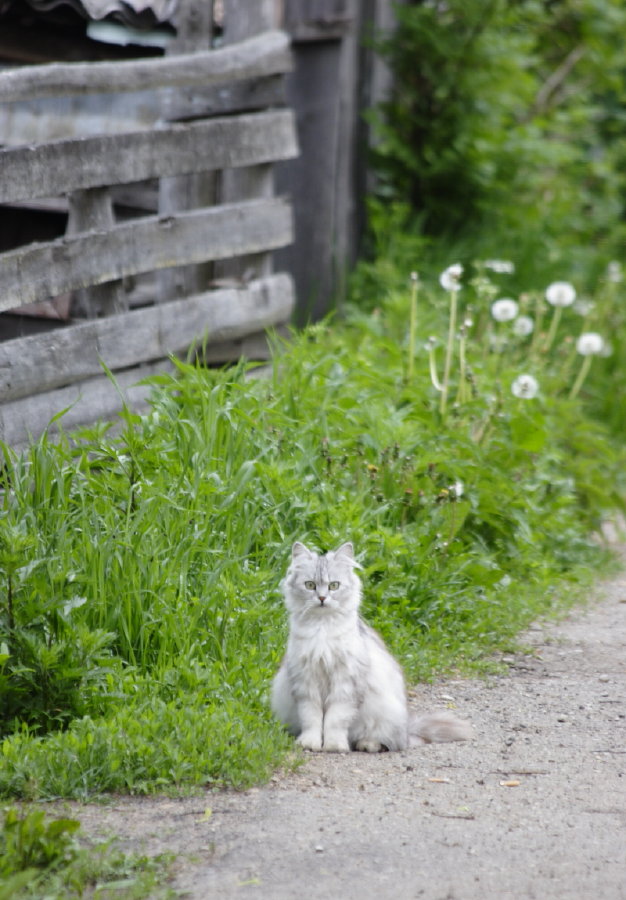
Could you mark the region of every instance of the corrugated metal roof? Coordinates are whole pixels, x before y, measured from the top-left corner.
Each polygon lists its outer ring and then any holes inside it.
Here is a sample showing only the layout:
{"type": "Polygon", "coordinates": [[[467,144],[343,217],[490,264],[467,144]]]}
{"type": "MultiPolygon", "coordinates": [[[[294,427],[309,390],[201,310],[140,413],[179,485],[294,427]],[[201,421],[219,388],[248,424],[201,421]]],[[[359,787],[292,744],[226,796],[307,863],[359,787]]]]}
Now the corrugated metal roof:
{"type": "Polygon", "coordinates": [[[27,0],[30,6],[40,11],[47,11],[63,5],[70,6],[79,12],[94,20],[100,20],[113,13],[116,18],[130,25],[135,25],[143,19],[150,20],[159,23],[171,21],[178,4],[178,0],[27,0]]]}

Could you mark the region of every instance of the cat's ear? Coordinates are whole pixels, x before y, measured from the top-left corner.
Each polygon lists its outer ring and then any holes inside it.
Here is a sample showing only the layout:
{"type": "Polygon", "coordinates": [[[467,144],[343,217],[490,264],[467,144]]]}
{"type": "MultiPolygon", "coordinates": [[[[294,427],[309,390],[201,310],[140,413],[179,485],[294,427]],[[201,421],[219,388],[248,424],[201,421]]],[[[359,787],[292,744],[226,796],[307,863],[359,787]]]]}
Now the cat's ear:
{"type": "Polygon", "coordinates": [[[339,556],[342,556],[347,559],[352,567],[359,569],[362,567],[354,557],[354,550],[352,542],[345,542],[334,553],[335,558],[339,556]]]}
{"type": "Polygon", "coordinates": [[[308,548],[302,543],[297,541],[293,544],[292,551],[292,558],[295,559],[301,556],[305,556],[309,557],[312,555],[308,548]]]}
{"type": "Polygon", "coordinates": [[[352,542],[345,542],[335,551],[335,555],[343,555],[350,559],[350,560],[354,561],[354,550],[352,542]]]}

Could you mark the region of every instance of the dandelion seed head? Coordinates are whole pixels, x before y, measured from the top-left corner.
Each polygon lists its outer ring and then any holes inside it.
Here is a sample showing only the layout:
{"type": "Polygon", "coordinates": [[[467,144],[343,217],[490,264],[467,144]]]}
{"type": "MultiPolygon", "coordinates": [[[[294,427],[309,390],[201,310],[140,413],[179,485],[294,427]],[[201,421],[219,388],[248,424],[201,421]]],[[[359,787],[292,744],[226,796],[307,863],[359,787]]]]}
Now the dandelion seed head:
{"type": "Polygon", "coordinates": [[[561,281],[550,284],[546,290],[546,299],[553,307],[566,307],[572,305],[576,298],[576,290],[570,283],[561,281]]]}
{"type": "Polygon", "coordinates": [[[424,349],[429,352],[432,351],[438,342],[437,338],[434,336],[429,336],[427,340],[424,344],[424,349]]]}
{"type": "Polygon", "coordinates": [[[600,334],[593,332],[587,332],[580,335],[576,343],[576,349],[578,353],[584,356],[599,355],[603,352],[605,342],[600,334]]]}
{"type": "Polygon", "coordinates": [[[464,495],[464,485],[462,481],[456,480],[453,484],[449,486],[448,491],[457,499],[464,495]]]}
{"type": "Polygon", "coordinates": [[[514,334],[520,337],[525,337],[531,334],[534,329],[534,322],[532,318],[523,314],[516,319],[513,325],[514,334]]]}
{"type": "Polygon", "coordinates": [[[532,399],[536,396],[539,390],[539,385],[537,381],[532,375],[526,374],[521,374],[512,382],[511,389],[513,395],[519,398],[532,399]]]}
{"type": "Polygon", "coordinates": [[[460,282],[463,272],[463,266],[457,263],[450,266],[443,271],[440,276],[440,283],[444,290],[454,292],[460,290],[461,286],[460,282]]]}
{"type": "Polygon", "coordinates": [[[574,304],[572,308],[578,314],[584,317],[588,316],[595,308],[595,303],[591,300],[587,298],[579,298],[574,304]]]}
{"type": "Polygon", "coordinates": [[[608,263],[607,270],[607,281],[614,283],[620,283],[623,279],[623,271],[620,262],[616,261],[612,261],[608,263]]]}
{"type": "Polygon", "coordinates": [[[506,260],[492,259],[494,260],[488,260],[483,263],[485,268],[500,274],[513,274],[515,271],[515,266],[513,262],[506,260]]]}
{"type": "Polygon", "coordinates": [[[516,318],[519,310],[518,302],[510,298],[501,298],[493,303],[491,307],[491,313],[493,318],[499,322],[506,322],[511,321],[516,318]]]}

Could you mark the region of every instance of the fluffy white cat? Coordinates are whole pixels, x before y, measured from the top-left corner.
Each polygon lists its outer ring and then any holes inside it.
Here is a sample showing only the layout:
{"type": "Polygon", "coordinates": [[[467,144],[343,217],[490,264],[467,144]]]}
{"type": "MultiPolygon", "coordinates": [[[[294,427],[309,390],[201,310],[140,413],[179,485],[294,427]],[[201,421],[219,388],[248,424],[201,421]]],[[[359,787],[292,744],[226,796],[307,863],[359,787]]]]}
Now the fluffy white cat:
{"type": "Polygon", "coordinates": [[[360,618],[361,582],[354,570],[357,565],[351,543],[345,543],[335,551],[319,556],[297,541],[293,546],[291,563],[282,584],[285,603],[290,618],[287,650],[272,687],[272,709],[304,749],[313,751],[344,752],[353,749],[370,752],[402,750],[419,743],[469,739],[471,727],[446,711],[420,717],[413,716],[408,709],[403,672],[378,634],[360,618]]]}

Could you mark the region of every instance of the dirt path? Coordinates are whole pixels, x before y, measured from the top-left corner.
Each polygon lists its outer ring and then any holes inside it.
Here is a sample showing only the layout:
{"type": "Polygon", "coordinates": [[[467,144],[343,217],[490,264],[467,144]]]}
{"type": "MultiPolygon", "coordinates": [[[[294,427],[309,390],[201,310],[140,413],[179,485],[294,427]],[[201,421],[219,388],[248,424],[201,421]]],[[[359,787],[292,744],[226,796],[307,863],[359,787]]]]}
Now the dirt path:
{"type": "Polygon", "coordinates": [[[509,659],[509,674],[482,681],[457,680],[419,688],[414,705],[425,710],[451,704],[474,724],[477,736],[471,743],[427,746],[400,754],[313,755],[297,774],[274,778],[269,786],[240,794],[224,793],[182,801],[125,799],[108,808],[90,806],[74,809],[88,831],[119,834],[126,846],[154,853],[168,849],[180,854],[174,886],[197,900],[255,897],[264,900],[323,897],[329,900],[408,900],[413,897],[428,900],[571,900],[624,900],[626,896],[626,574],[603,584],[599,601],[556,626],[532,629],[527,639],[535,652],[509,659]]]}

